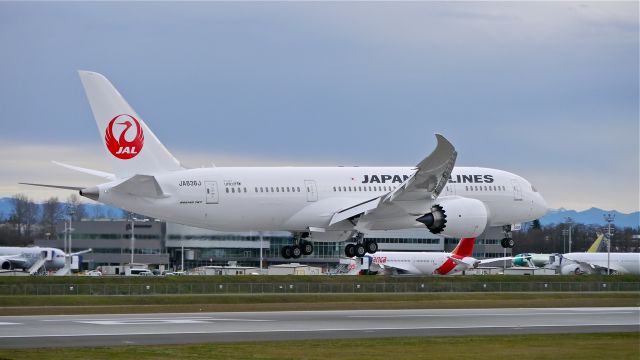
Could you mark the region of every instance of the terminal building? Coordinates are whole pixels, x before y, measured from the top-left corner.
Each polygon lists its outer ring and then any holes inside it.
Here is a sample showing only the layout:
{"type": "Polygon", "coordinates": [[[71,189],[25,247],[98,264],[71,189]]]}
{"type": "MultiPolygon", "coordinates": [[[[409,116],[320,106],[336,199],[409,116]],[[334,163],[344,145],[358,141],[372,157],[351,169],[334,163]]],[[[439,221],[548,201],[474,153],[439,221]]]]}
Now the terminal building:
{"type": "MultiPolygon", "coordinates": [[[[132,220],[96,220],[75,222],[71,233],[72,253],[90,248],[92,252],[82,255],[83,269],[94,269],[101,266],[122,266],[129,263],[139,263],[148,264],[151,269],[161,268],[179,270],[188,270],[205,266],[223,266],[232,263],[240,266],[265,268],[270,265],[294,262],[322,268],[326,270],[333,268],[339,264],[339,259],[344,257],[345,242],[314,242],[314,254],[291,260],[284,260],[280,254],[281,247],[292,243],[292,235],[288,232],[265,231],[241,232],[236,233],[220,232],[153,220],[138,221],[134,222],[132,242],[132,220]]],[[[426,228],[394,231],[370,231],[365,237],[378,241],[380,251],[411,251],[450,252],[457,246],[458,240],[431,234],[426,228]]],[[[500,239],[477,238],[473,256],[479,259],[511,255],[511,249],[503,249],[500,244],[500,239]]],[[[36,246],[64,248],[65,230],[64,223],[59,223],[50,239],[36,240],[36,246]]]]}

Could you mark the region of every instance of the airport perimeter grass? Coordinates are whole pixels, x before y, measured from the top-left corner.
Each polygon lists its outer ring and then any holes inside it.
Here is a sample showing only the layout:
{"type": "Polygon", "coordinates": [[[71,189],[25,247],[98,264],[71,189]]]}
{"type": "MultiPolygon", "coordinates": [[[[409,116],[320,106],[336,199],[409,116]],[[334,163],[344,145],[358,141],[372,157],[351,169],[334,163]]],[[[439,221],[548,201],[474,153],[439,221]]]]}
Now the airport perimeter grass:
{"type": "Polygon", "coordinates": [[[513,275],[485,275],[463,276],[317,276],[303,276],[299,275],[283,276],[273,276],[263,275],[261,276],[172,276],[164,277],[156,276],[152,277],[110,276],[97,277],[81,276],[0,276],[0,285],[26,284],[157,284],[204,283],[346,283],[450,283],[507,282],[546,282],[550,283],[563,282],[640,282],[640,275],[618,275],[614,276],[598,275],[537,276],[513,275]]]}
{"type": "Polygon", "coordinates": [[[88,359],[98,360],[103,359],[133,359],[137,360],[156,359],[292,359],[387,359],[392,358],[403,359],[421,359],[436,358],[440,360],[455,360],[471,358],[494,359],[548,359],[552,360],[563,359],[599,360],[604,359],[630,359],[637,360],[640,356],[640,332],[626,333],[566,334],[538,335],[518,335],[442,337],[417,337],[366,339],[317,340],[264,342],[246,342],[213,344],[111,347],[87,348],[37,349],[0,349],[0,359],[28,360],[32,359],[65,360],[88,359]]]}
{"type": "Polygon", "coordinates": [[[617,307],[640,306],[640,293],[636,292],[517,292],[513,293],[387,293],[375,294],[371,293],[359,294],[244,294],[214,295],[165,295],[119,296],[74,295],[34,296],[0,296],[0,316],[23,315],[51,315],[121,313],[200,312],[257,311],[334,310],[369,309],[488,308],[561,307],[617,307]]]}

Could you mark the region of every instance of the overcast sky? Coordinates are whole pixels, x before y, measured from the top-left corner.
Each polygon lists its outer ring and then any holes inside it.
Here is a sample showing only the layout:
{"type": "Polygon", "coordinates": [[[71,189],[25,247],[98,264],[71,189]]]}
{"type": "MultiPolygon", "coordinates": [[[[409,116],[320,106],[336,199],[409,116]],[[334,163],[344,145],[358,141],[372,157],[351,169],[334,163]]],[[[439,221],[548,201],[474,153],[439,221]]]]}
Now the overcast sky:
{"type": "Polygon", "coordinates": [[[100,72],[107,76],[174,155],[186,165],[415,165],[435,147],[434,132],[442,133],[458,148],[458,165],[495,167],[522,175],[536,185],[553,208],[587,209],[593,206],[627,212],[639,210],[639,27],[637,2],[449,3],[300,3],[280,2],[206,3],[83,3],[0,3],[0,198],[20,192],[39,200],[55,194],[65,199],[69,192],[53,192],[16,185],[19,180],[89,186],[100,180],[55,167],[50,159],[109,171],[109,166],[76,70],[83,69],[100,72]]]}

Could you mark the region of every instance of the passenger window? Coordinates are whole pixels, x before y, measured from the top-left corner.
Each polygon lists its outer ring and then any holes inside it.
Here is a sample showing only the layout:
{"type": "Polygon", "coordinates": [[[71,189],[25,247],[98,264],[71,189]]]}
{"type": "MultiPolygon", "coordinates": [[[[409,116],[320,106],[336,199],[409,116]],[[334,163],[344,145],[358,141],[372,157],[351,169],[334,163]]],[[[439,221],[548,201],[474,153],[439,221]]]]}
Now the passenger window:
{"type": "Polygon", "coordinates": [[[274,188],[272,186],[271,188],[271,192],[273,193],[274,192],[274,188]]]}
{"type": "Polygon", "coordinates": [[[300,192],[300,187],[297,187],[297,191],[300,192]]]}
{"type": "Polygon", "coordinates": [[[258,193],[258,189],[259,188],[255,187],[255,193],[258,193]]]}
{"type": "Polygon", "coordinates": [[[235,188],[232,188],[232,193],[235,193],[235,188]]]}
{"type": "Polygon", "coordinates": [[[262,193],[264,189],[262,188],[264,187],[260,187],[260,192],[262,193]]]}
{"type": "Polygon", "coordinates": [[[229,188],[226,188],[226,193],[229,193],[229,188]]]}
{"type": "Polygon", "coordinates": [[[290,192],[290,187],[287,187],[286,190],[288,192],[290,192]]]}
{"type": "Polygon", "coordinates": [[[244,193],[247,193],[247,190],[245,186],[243,189],[244,193]]]}
{"type": "Polygon", "coordinates": [[[277,193],[278,191],[279,193],[279,188],[278,187],[275,188],[277,193]]]}
{"type": "Polygon", "coordinates": [[[362,189],[359,185],[358,190],[358,191],[362,191],[362,189]]]}

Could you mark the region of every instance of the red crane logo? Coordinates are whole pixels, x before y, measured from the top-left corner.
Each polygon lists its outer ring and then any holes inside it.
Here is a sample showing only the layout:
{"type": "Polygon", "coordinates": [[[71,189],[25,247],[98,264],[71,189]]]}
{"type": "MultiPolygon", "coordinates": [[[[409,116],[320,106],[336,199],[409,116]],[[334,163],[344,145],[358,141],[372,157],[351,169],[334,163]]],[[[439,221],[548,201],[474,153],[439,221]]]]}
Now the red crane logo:
{"type": "Polygon", "coordinates": [[[114,117],[109,123],[106,130],[105,139],[106,145],[109,151],[116,157],[124,160],[133,158],[139,154],[144,144],[144,137],[142,128],[137,119],[130,115],[126,114],[121,114],[114,117]],[[125,138],[128,131],[133,125],[129,119],[132,120],[136,128],[136,136],[130,141],[125,138]],[[125,127],[120,134],[118,139],[115,138],[113,128],[115,124],[122,125],[125,127]],[[120,118],[125,118],[124,121],[115,123],[120,118]]]}

